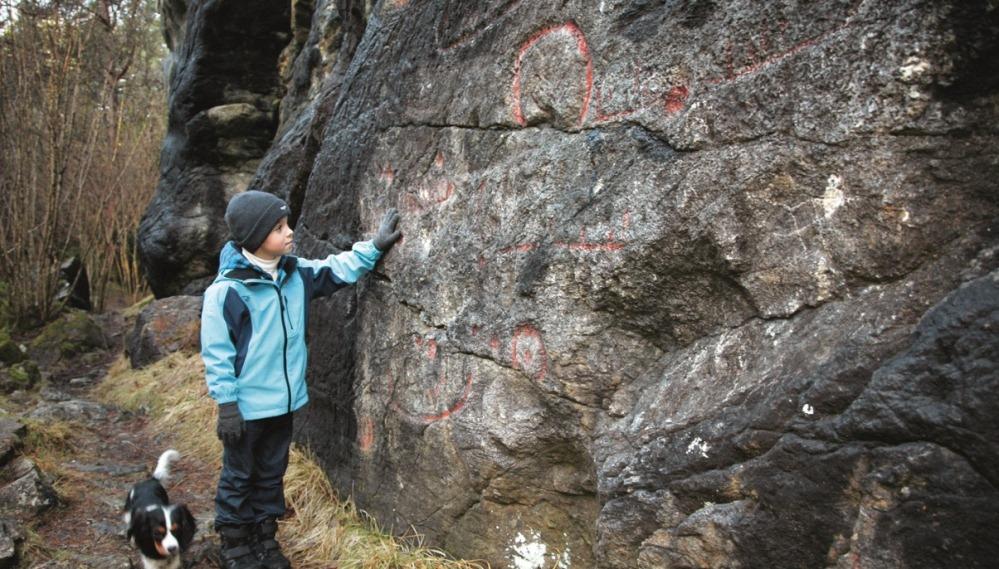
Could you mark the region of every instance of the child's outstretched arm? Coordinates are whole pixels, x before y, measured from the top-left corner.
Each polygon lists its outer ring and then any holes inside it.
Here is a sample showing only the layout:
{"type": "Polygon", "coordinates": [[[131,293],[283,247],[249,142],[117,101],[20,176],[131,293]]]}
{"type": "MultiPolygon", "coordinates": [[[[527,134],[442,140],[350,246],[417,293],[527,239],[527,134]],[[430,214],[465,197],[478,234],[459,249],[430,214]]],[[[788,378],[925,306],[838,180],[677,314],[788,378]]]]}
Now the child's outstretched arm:
{"type": "Polygon", "coordinates": [[[298,259],[298,265],[307,286],[311,291],[310,299],[326,296],[343,286],[354,283],[367,272],[373,269],[379,258],[402,236],[396,228],[400,214],[394,209],[390,209],[383,218],[378,232],[372,240],[355,243],[350,251],[330,255],[323,259],[298,259]]]}

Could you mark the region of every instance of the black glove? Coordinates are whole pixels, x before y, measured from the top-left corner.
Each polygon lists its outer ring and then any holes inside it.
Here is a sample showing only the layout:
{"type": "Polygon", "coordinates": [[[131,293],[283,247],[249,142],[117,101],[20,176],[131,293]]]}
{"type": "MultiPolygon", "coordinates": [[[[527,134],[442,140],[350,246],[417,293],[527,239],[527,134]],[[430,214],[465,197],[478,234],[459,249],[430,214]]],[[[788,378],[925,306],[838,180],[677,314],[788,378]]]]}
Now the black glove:
{"type": "Polygon", "coordinates": [[[374,245],[383,253],[388,251],[401,236],[401,232],[395,229],[399,219],[399,214],[395,207],[386,212],[382,219],[377,235],[373,239],[374,245]]]}
{"type": "Polygon", "coordinates": [[[218,421],[217,428],[217,437],[226,445],[233,445],[239,442],[245,429],[244,421],[236,402],[223,403],[219,405],[218,421]]]}

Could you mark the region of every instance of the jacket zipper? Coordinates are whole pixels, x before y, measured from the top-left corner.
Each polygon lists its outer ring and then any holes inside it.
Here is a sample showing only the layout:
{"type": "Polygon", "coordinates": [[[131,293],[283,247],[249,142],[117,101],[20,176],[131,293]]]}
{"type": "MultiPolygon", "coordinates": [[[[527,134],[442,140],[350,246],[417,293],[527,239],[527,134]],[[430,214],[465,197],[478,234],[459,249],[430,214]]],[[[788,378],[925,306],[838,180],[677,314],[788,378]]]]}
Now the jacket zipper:
{"type": "Polygon", "coordinates": [[[283,360],[283,369],[288,397],[288,413],[291,413],[292,401],[292,397],[287,369],[287,351],[288,339],[287,330],[285,327],[285,308],[280,288],[278,285],[275,285],[275,290],[278,296],[281,315],[282,330],[284,335],[283,360]]]}

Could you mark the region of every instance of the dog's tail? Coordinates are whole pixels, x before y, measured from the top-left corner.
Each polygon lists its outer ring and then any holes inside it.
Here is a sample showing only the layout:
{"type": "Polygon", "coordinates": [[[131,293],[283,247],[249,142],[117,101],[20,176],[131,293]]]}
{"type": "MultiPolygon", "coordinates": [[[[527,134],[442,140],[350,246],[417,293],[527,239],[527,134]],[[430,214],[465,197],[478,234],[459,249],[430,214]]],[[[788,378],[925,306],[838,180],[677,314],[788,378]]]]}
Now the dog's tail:
{"type": "Polygon", "coordinates": [[[162,454],[159,458],[155,469],[152,476],[162,483],[168,480],[170,464],[179,459],[180,457],[180,453],[173,449],[169,449],[162,454]]]}

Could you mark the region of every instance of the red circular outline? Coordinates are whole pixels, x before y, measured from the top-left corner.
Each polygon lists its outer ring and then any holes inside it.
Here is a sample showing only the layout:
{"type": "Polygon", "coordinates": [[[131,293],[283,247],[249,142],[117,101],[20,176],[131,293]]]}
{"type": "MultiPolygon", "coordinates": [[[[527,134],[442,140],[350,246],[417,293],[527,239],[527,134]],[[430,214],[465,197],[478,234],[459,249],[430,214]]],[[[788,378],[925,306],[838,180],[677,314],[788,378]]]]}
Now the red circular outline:
{"type": "Polygon", "coordinates": [[[578,52],[584,57],[586,64],[586,92],[583,98],[583,103],[579,119],[579,126],[582,126],[588,112],[593,89],[593,63],[591,54],[584,34],[575,22],[569,21],[563,24],[548,27],[537,32],[526,41],[520,48],[514,64],[514,75],[512,87],[512,111],[516,122],[522,126],[526,126],[526,121],[523,116],[521,86],[521,65],[526,52],[545,36],[559,31],[566,30],[576,39],[578,52]]]}

